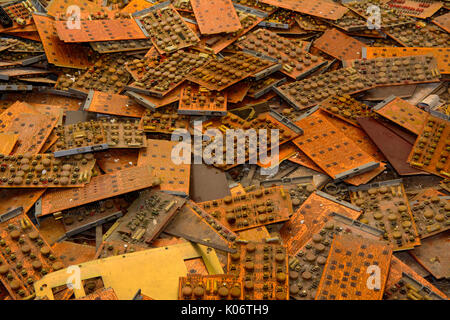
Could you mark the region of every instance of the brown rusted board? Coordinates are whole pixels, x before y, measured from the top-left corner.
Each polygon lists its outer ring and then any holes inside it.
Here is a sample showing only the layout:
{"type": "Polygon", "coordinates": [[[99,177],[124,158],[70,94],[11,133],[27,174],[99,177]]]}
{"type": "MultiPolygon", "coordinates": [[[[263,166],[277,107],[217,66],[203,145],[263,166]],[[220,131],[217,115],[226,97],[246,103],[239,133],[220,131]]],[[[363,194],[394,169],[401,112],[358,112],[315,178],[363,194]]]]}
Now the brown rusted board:
{"type": "Polygon", "coordinates": [[[216,34],[224,32],[229,33],[239,31],[242,27],[235,9],[231,0],[191,0],[192,8],[201,33],[204,34],[216,34]]]}

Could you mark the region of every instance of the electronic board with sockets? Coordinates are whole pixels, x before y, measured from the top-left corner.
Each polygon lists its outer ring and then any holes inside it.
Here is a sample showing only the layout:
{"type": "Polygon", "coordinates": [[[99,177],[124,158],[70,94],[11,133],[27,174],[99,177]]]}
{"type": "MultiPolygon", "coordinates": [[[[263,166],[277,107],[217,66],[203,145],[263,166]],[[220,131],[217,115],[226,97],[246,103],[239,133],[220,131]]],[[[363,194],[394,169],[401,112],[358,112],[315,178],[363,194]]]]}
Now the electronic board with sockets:
{"type": "Polygon", "coordinates": [[[64,210],[62,213],[62,219],[67,237],[70,237],[101,224],[121,217],[126,210],[127,204],[125,198],[117,198],[113,199],[109,199],[96,202],[72,209],[64,210]]]}
{"type": "Polygon", "coordinates": [[[142,148],[147,146],[147,140],[144,131],[138,129],[140,120],[136,119],[108,118],[101,118],[99,121],[101,125],[106,136],[106,141],[110,149],[111,148],[142,148]]]}
{"type": "Polygon", "coordinates": [[[359,127],[359,123],[355,120],[360,117],[370,117],[373,113],[370,107],[364,103],[360,102],[349,95],[334,95],[323,101],[319,103],[319,107],[324,111],[333,116],[343,120],[355,126],[359,127]]]}
{"type": "Polygon", "coordinates": [[[440,187],[448,192],[450,192],[450,181],[449,179],[445,179],[440,182],[440,187]]]}
{"type": "Polygon", "coordinates": [[[33,14],[33,19],[36,25],[37,30],[41,39],[48,62],[60,67],[68,67],[84,69],[91,65],[92,52],[81,45],[67,44],[60,40],[54,26],[54,19],[50,16],[34,13],[33,14]]]}
{"type": "Polygon", "coordinates": [[[417,83],[422,83],[439,82],[440,74],[437,64],[437,60],[431,55],[426,55],[424,56],[394,57],[357,60],[350,60],[346,61],[346,66],[355,68],[362,76],[366,77],[377,86],[382,86],[401,85],[417,83]]]}
{"type": "Polygon", "coordinates": [[[190,177],[191,168],[190,163],[186,163],[182,162],[177,165],[172,159],[172,149],[179,143],[176,141],[171,141],[152,139],[147,139],[147,147],[140,149],[137,164],[139,166],[146,165],[150,165],[156,174],[156,175],[160,177],[162,181],[159,189],[180,196],[185,196],[189,195],[190,177]]]}
{"type": "Polygon", "coordinates": [[[49,190],[42,198],[42,207],[40,216],[46,215],[108,198],[120,195],[145,188],[156,187],[161,183],[161,180],[155,176],[152,170],[149,166],[141,166],[128,168],[109,174],[100,175],[92,178],[90,183],[83,188],[73,188],[62,191],[58,190],[49,190]]]}
{"type": "Polygon", "coordinates": [[[109,241],[118,241],[145,246],[150,245],[153,239],[157,237],[175,216],[184,204],[186,200],[182,198],[171,195],[161,191],[151,190],[145,190],[140,192],[138,198],[128,207],[128,211],[126,215],[119,219],[117,228],[104,240],[109,241]]]}
{"type": "Polygon", "coordinates": [[[304,130],[304,134],[293,141],[298,147],[322,169],[335,180],[344,180],[372,170],[380,166],[380,163],[369,154],[364,151],[352,140],[346,136],[337,128],[322,114],[318,112],[314,112],[313,114],[301,119],[296,123],[304,130]]]}
{"type": "Polygon", "coordinates": [[[282,187],[274,187],[270,188],[263,188],[246,194],[235,196],[228,196],[224,198],[200,203],[204,210],[211,214],[211,215],[233,231],[237,231],[280,222],[287,221],[292,211],[292,202],[289,193],[282,187]]]}
{"type": "Polygon", "coordinates": [[[391,287],[386,287],[384,293],[383,300],[444,300],[444,298],[437,294],[430,288],[422,283],[418,281],[412,276],[407,273],[403,272],[400,280],[391,287]]]}
{"type": "Polygon", "coordinates": [[[183,48],[189,47],[198,44],[200,40],[193,30],[189,28],[189,27],[180,15],[170,3],[171,2],[167,1],[153,6],[147,9],[134,13],[134,15],[143,27],[149,34],[150,38],[160,54],[171,53],[183,48]]]}
{"type": "Polygon", "coordinates": [[[274,91],[293,107],[296,109],[302,110],[315,105],[335,94],[351,94],[370,89],[375,85],[361,74],[352,68],[344,68],[342,69],[336,70],[310,77],[310,78],[290,83],[284,84],[278,87],[274,87],[274,91]]]}
{"type": "Polygon", "coordinates": [[[316,300],[381,300],[388,275],[389,266],[392,255],[392,248],[384,243],[376,240],[357,237],[350,235],[336,235],[332,241],[329,255],[319,284],[317,289],[316,300]],[[374,274],[379,275],[379,280],[376,284],[367,285],[374,274]]]}
{"type": "Polygon", "coordinates": [[[93,151],[104,150],[109,148],[105,130],[100,121],[92,121],[88,122],[82,122],[75,124],[71,124],[63,126],[59,126],[54,129],[58,138],[54,146],[54,156],[59,157],[74,154],[88,153],[93,151]]]}
{"type": "Polygon", "coordinates": [[[57,187],[61,188],[79,187],[83,186],[90,181],[95,160],[92,154],[87,154],[61,158],[56,158],[50,154],[37,154],[33,155],[28,153],[27,154],[5,155],[0,155],[0,188],[38,188],[57,187]]]}
{"type": "Polygon", "coordinates": [[[363,58],[368,59],[376,58],[381,57],[397,57],[406,56],[427,55],[431,55],[435,57],[437,61],[437,65],[439,70],[441,74],[450,74],[450,63],[448,59],[448,56],[450,52],[450,48],[433,48],[411,47],[363,47],[363,58]]]}
{"type": "Polygon", "coordinates": [[[263,21],[258,24],[258,26],[269,28],[274,28],[280,30],[289,30],[295,23],[295,19],[298,13],[288,10],[283,9],[279,8],[263,21]]]}
{"type": "Polygon", "coordinates": [[[229,254],[228,257],[227,274],[238,276],[242,280],[243,286],[243,300],[289,300],[288,283],[288,260],[286,247],[276,243],[269,243],[241,241],[234,244],[233,248],[237,249],[237,253],[229,254]]]}
{"type": "Polygon", "coordinates": [[[222,275],[197,275],[191,274],[186,277],[180,277],[179,286],[179,300],[242,300],[243,296],[243,287],[242,280],[236,275],[230,275],[226,274],[222,275]]]}
{"type": "MultiPolygon", "coordinates": [[[[33,1],[25,0],[26,1],[11,2],[11,4],[7,4],[1,7],[2,10],[13,22],[10,27],[16,27],[23,28],[31,23],[31,14],[37,10],[33,1]]],[[[4,26],[2,22],[2,29],[7,28],[8,23],[4,26]]]]}
{"type": "Polygon", "coordinates": [[[10,39],[16,41],[13,47],[9,48],[8,50],[9,52],[26,53],[40,53],[44,52],[44,50],[41,42],[31,41],[19,40],[21,41],[14,39],[10,39]]]}
{"type": "Polygon", "coordinates": [[[355,0],[344,4],[354,12],[362,17],[371,23],[376,26],[377,21],[370,12],[377,10],[376,12],[380,15],[380,28],[384,28],[390,26],[395,26],[407,24],[415,21],[415,19],[404,15],[392,8],[387,7],[382,0],[365,0],[361,1],[355,0]],[[379,7],[372,10],[373,6],[379,7]]]}
{"type": "Polygon", "coordinates": [[[300,250],[296,255],[289,258],[289,285],[290,297],[296,300],[314,300],[316,296],[316,292],[330,251],[330,247],[333,240],[336,235],[349,234],[359,237],[378,240],[382,237],[383,231],[374,228],[342,215],[333,212],[319,231],[313,234],[309,240],[300,250]]]}
{"type": "Polygon", "coordinates": [[[6,288],[13,299],[18,300],[29,298],[34,294],[34,282],[51,272],[64,268],[63,263],[58,260],[54,255],[48,244],[21,208],[18,208],[0,215],[0,221],[1,234],[0,245],[1,249],[0,260],[0,280],[6,288]]]}
{"type": "MultiPolygon", "coordinates": [[[[207,130],[211,127],[217,127],[221,132],[226,133],[226,130],[231,129],[239,130],[240,129],[247,130],[252,129],[256,130],[267,129],[267,141],[272,141],[272,129],[279,130],[279,134],[278,145],[281,145],[293,139],[302,133],[302,129],[297,126],[282,116],[275,112],[271,111],[270,113],[263,113],[254,119],[249,121],[244,120],[238,116],[230,113],[220,119],[220,121],[215,120],[202,124],[207,136],[207,130]]],[[[233,143],[233,148],[237,151],[232,154],[234,159],[233,164],[219,163],[213,163],[214,166],[226,170],[236,166],[242,159],[247,160],[256,160],[255,157],[262,155],[265,149],[269,150],[275,146],[271,144],[270,149],[266,146],[261,146],[260,141],[256,141],[256,148],[240,148],[244,145],[233,143]]],[[[238,136],[237,140],[245,141],[245,145],[251,145],[251,135],[246,135],[238,136]]],[[[227,144],[224,144],[222,151],[223,159],[226,159],[227,144]]]]}
{"type": "Polygon", "coordinates": [[[282,64],[281,72],[292,78],[297,80],[306,76],[312,73],[327,63],[325,60],[318,56],[308,53],[306,41],[298,44],[291,40],[279,36],[275,33],[271,31],[263,29],[257,29],[257,30],[244,36],[238,45],[246,52],[249,52],[258,56],[269,57],[276,60],[282,64]]]}
{"type": "Polygon", "coordinates": [[[376,228],[382,229],[384,232],[383,239],[388,241],[393,245],[394,251],[398,251],[412,249],[416,246],[420,245],[420,240],[416,224],[414,220],[408,200],[401,180],[391,180],[354,187],[349,187],[352,203],[363,208],[364,211],[359,220],[376,228]]]}
{"type": "Polygon", "coordinates": [[[349,11],[346,13],[340,18],[334,21],[329,21],[332,25],[349,33],[354,32],[366,32],[371,29],[367,29],[367,19],[365,19],[358,15],[352,11],[349,11]]]}
{"type": "Polygon", "coordinates": [[[90,90],[85,102],[83,106],[83,110],[105,114],[117,115],[119,116],[140,118],[144,113],[146,109],[139,105],[130,98],[126,96],[122,95],[101,92],[99,91],[90,90]]]}
{"type": "Polygon", "coordinates": [[[104,55],[91,66],[88,68],[86,72],[76,79],[71,88],[77,90],[79,90],[87,94],[88,90],[95,90],[108,93],[120,93],[124,88],[130,79],[130,76],[124,66],[126,61],[120,53],[116,54],[104,55]]]}
{"type": "Polygon", "coordinates": [[[365,44],[346,34],[340,31],[335,28],[325,31],[323,35],[314,41],[314,47],[337,59],[342,60],[340,61],[351,59],[361,59],[362,49],[365,45],[365,44]]]}
{"type": "Polygon", "coordinates": [[[429,115],[425,121],[411,152],[408,159],[408,163],[412,166],[431,173],[439,175],[445,178],[450,178],[450,163],[449,159],[450,143],[450,126],[448,125],[448,121],[431,115],[429,115]]]}
{"type": "Polygon", "coordinates": [[[443,196],[428,196],[427,198],[413,201],[410,204],[415,223],[417,227],[420,238],[423,239],[450,229],[450,198],[443,196]]]}
{"type": "Polygon", "coordinates": [[[179,51],[164,59],[151,58],[150,61],[141,61],[139,60],[128,63],[127,68],[131,74],[135,73],[134,79],[137,81],[126,87],[128,90],[160,97],[165,96],[183,82],[187,76],[193,70],[203,65],[207,61],[208,56],[202,53],[196,54],[183,51],[179,51]]]}
{"type": "Polygon", "coordinates": [[[410,103],[400,98],[393,96],[392,95],[372,108],[375,112],[383,117],[388,119],[411,132],[417,135],[419,134],[423,126],[428,114],[426,112],[410,103]]]}
{"type": "Polygon", "coordinates": [[[328,1],[324,0],[320,0],[312,2],[304,0],[261,0],[261,2],[293,11],[311,15],[317,17],[332,20],[338,19],[344,15],[348,10],[348,9],[338,4],[328,1]]]}
{"type": "Polygon", "coordinates": [[[54,25],[59,38],[66,43],[72,43],[91,42],[115,40],[134,40],[147,38],[148,34],[142,30],[137,22],[131,18],[126,19],[111,19],[91,20],[80,20],[80,28],[72,28],[68,22],[69,21],[55,21],[54,25]]]}
{"type": "Polygon", "coordinates": [[[404,46],[407,47],[447,47],[450,40],[450,36],[447,32],[436,25],[428,24],[422,21],[416,24],[410,24],[387,28],[384,31],[387,35],[404,46]]]}
{"type": "Polygon", "coordinates": [[[189,121],[187,116],[183,115],[179,115],[174,107],[168,106],[169,107],[159,108],[155,111],[147,110],[141,119],[140,127],[146,132],[155,133],[163,133],[172,134],[175,130],[179,129],[183,129],[187,130],[189,126],[189,121]]]}
{"type": "Polygon", "coordinates": [[[235,7],[240,8],[240,7],[251,8],[255,9],[260,10],[268,14],[270,14],[274,12],[277,8],[273,6],[264,3],[258,0],[233,0],[235,7]]]}
{"type": "Polygon", "coordinates": [[[327,30],[330,27],[327,23],[320,19],[309,15],[303,14],[298,14],[295,16],[295,20],[300,27],[302,29],[308,31],[318,31],[322,32],[327,30]]]}
{"type": "Polygon", "coordinates": [[[128,40],[108,41],[90,42],[91,46],[96,52],[101,53],[107,53],[126,52],[133,51],[146,50],[150,49],[153,45],[150,39],[139,39],[135,40],[128,40]]]}
{"type": "Polygon", "coordinates": [[[258,80],[275,72],[281,69],[281,65],[273,61],[257,57],[247,53],[239,52],[226,56],[222,59],[213,60],[199,67],[188,74],[187,79],[211,90],[215,90],[220,91],[246,78],[251,77],[258,80]]]}
{"type": "Polygon", "coordinates": [[[325,224],[332,212],[335,212],[345,216],[351,219],[357,219],[361,213],[361,209],[347,202],[338,200],[338,199],[328,194],[321,191],[314,191],[292,216],[289,221],[284,224],[280,231],[280,235],[283,241],[288,247],[288,253],[291,255],[296,255],[303,246],[307,243],[314,233],[317,233],[325,224]]]}
{"type": "Polygon", "coordinates": [[[180,100],[178,108],[178,114],[195,115],[204,115],[219,116],[226,115],[227,111],[227,93],[223,92],[210,90],[196,84],[190,83],[182,87],[180,96],[180,100]]]}
{"type": "Polygon", "coordinates": [[[435,2],[427,0],[391,0],[385,4],[386,6],[395,10],[395,11],[404,15],[425,19],[433,15],[441,8],[443,4],[439,1],[435,2]]]}
{"type": "Polygon", "coordinates": [[[242,28],[241,24],[235,9],[231,0],[191,0],[191,5],[201,34],[213,34],[237,32],[242,28]]]}
{"type": "Polygon", "coordinates": [[[248,89],[247,94],[249,97],[257,99],[263,96],[267,93],[272,90],[273,87],[278,86],[286,82],[286,78],[281,74],[279,73],[275,73],[258,81],[255,81],[251,83],[251,87],[248,89]]]}

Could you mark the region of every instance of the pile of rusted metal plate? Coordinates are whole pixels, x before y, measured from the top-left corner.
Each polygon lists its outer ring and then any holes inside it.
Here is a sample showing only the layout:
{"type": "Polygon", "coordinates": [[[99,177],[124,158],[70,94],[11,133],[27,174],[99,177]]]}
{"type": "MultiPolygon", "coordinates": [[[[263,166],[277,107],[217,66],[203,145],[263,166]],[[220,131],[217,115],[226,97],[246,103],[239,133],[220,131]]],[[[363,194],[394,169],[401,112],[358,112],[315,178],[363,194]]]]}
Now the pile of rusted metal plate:
{"type": "Polygon", "coordinates": [[[450,1],[421,0],[153,0],[0,0],[0,300],[447,300],[450,293],[449,231],[450,227],[450,1]]]}

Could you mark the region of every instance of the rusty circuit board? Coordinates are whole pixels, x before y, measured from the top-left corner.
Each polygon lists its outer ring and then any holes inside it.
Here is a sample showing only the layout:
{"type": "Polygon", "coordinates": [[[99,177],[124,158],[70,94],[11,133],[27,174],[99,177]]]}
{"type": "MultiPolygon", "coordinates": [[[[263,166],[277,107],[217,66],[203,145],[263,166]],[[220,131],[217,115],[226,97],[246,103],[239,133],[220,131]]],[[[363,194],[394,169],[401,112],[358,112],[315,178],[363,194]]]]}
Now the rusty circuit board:
{"type": "Polygon", "coordinates": [[[162,190],[176,195],[185,196],[189,195],[190,177],[191,168],[190,163],[184,163],[176,164],[172,159],[172,151],[178,143],[177,141],[171,141],[152,139],[148,139],[146,148],[140,148],[137,164],[139,166],[146,165],[150,165],[157,176],[161,178],[160,190],[162,190]]]}
{"type": "Polygon", "coordinates": [[[204,115],[219,116],[226,115],[227,111],[227,92],[213,91],[195,84],[190,83],[182,87],[180,96],[180,100],[178,108],[178,114],[195,115],[204,115]]]}
{"type": "Polygon", "coordinates": [[[321,280],[317,290],[316,300],[381,300],[388,275],[389,266],[392,255],[392,248],[379,241],[351,236],[352,235],[337,235],[333,240],[321,280]],[[379,275],[379,288],[375,285],[372,289],[367,285],[374,273],[372,265],[380,271],[375,275],[379,275]]]}
{"type": "Polygon", "coordinates": [[[157,111],[152,111],[148,110],[141,119],[140,127],[146,132],[161,133],[165,133],[172,134],[175,130],[180,129],[188,130],[189,125],[189,121],[187,117],[183,115],[179,115],[176,109],[172,107],[165,107],[163,108],[158,108],[157,111]]]}
{"type": "Polygon", "coordinates": [[[228,270],[227,274],[238,276],[243,282],[243,300],[289,300],[288,281],[288,259],[286,247],[275,243],[267,243],[245,242],[236,243],[233,247],[237,249],[237,253],[229,254],[228,259],[228,270]]]}
{"type": "Polygon", "coordinates": [[[335,236],[345,234],[349,234],[358,237],[379,240],[382,236],[383,232],[342,215],[335,213],[331,213],[329,218],[319,231],[313,234],[309,241],[304,245],[296,255],[289,258],[289,285],[290,297],[296,300],[314,300],[330,250],[331,244],[335,236]]]}
{"type": "Polygon", "coordinates": [[[98,225],[100,225],[108,221],[121,217],[126,210],[127,204],[126,200],[123,198],[111,199],[103,200],[72,209],[62,211],[62,219],[67,237],[73,236],[98,225]]]}
{"type": "Polygon", "coordinates": [[[421,109],[400,98],[393,96],[391,96],[386,99],[375,106],[374,106],[373,110],[378,114],[390,120],[411,132],[417,135],[419,134],[422,128],[427,117],[427,113],[421,109]]]}
{"type": "Polygon", "coordinates": [[[416,24],[408,24],[394,27],[386,28],[384,31],[387,35],[402,45],[406,47],[443,47],[447,46],[450,40],[450,36],[447,32],[436,25],[428,24],[422,21],[416,24]]]}
{"type": "Polygon", "coordinates": [[[411,254],[417,262],[437,279],[448,278],[450,277],[450,273],[448,265],[450,259],[448,254],[450,247],[450,232],[446,231],[426,239],[422,240],[422,245],[411,251],[411,254]]]}
{"type": "Polygon", "coordinates": [[[95,1],[83,0],[71,0],[70,2],[66,0],[53,0],[49,2],[46,8],[48,14],[54,16],[58,16],[62,14],[66,14],[70,5],[77,5],[81,10],[81,15],[94,12],[99,13],[104,10],[99,3],[95,1]]]}
{"type": "Polygon", "coordinates": [[[424,19],[432,16],[443,6],[442,2],[438,1],[436,2],[424,0],[391,0],[385,4],[386,6],[393,9],[397,12],[408,16],[420,18],[424,19]]]}
{"type": "Polygon", "coordinates": [[[57,190],[52,190],[47,192],[42,199],[42,209],[41,216],[87,204],[93,202],[116,196],[134,191],[154,186],[158,186],[161,181],[154,174],[149,166],[143,166],[139,167],[133,167],[121,170],[110,174],[101,175],[92,178],[90,183],[83,188],[77,188],[67,189],[62,192],[57,190]]]}
{"type": "Polygon", "coordinates": [[[102,118],[100,121],[103,131],[106,135],[106,141],[110,149],[111,148],[142,148],[147,146],[147,140],[145,134],[143,130],[138,129],[140,120],[136,119],[108,118],[102,118]]]}
{"type": "Polygon", "coordinates": [[[295,20],[300,27],[302,29],[308,31],[318,31],[322,32],[327,30],[328,29],[328,25],[322,20],[318,18],[303,14],[298,13],[295,18],[295,20]]]}
{"type": "Polygon", "coordinates": [[[312,2],[304,0],[261,0],[261,2],[293,11],[311,15],[317,17],[332,20],[336,20],[342,17],[348,10],[348,9],[338,4],[334,3],[330,1],[322,0],[312,2]]]}
{"type": "Polygon", "coordinates": [[[318,56],[308,53],[307,47],[308,43],[304,42],[297,43],[291,40],[279,36],[274,32],[264,29],[257,29],[257,30],[244,36],[242,40],[237,44],[245,51],[257,55],[266,56],[276,60],[282,64],[281,72],[294,79],[298,80],[305,77],[322,67],[328,62],[318,56]]]}
{"type": "Polygon", "coordinates": [[[356,205],[361,207],[364,211],[359,220],[362,222],[384,231],[383,239],[390,241],[395,251],[408,250],[420,245],[420,240],[417,227],[413,217],[409,203],[401,180],[391,180],[354,187],[350,187],[351,201],[356,205]]]}
{"type": "Polygon", "coordinates": [[[139,150],[135,149],[109,149],[102,152],[97,152],[94,154],[96,159],[96,163],[102,171],[106,173],[110,173],[134,166],[137,164],[139,150]]]}
{"type": "Polygon", "coordinates": [[[135,13],[134,15],[142,25],[142,26],[148,33],[154,45],[160,54],[170,53],[180,49],[196,45],[200,40],[193,30],[189,27],[180,15],[170,3],[171,2],[167,1],[135,13]]]}
{"type": "Polygon", "coordinates": [[[289,214],[292,210],[292,203],[289,194],[285,191],[283,187],[274,187],[272,188],[262,188],[258,190],[241,195],[235,196],[228,196],[224,198],[200,203],[204,210],[211,214],[211,215],[233,231],[238,231],[289,220],[289,214]]]}
{"type": "Polygon", "coordinates": [[[420,238],[423,239],[450,229],[450,201],[449,197],[441,196],[429,196],[424,199],[411,201],[410,204],[415,223],[417,227],[420,238]]]}
{"type": "Polygon", "coordinates": [[[379,167],[380,163],[364,151],[352,140],[348,138],[328,120],[322,114],[315,112],[309,116],[300,120],[296,123],[306,132],[301,136],[295,139],[294,143],[323,170],[334,179],[343,180],[359,174],[367,172],[379,167]]]}
{"type": "MultiPolygon", "coordinates": [[[[62,241],[60,242],[56,242],[50,247],[53,251],[55,256],[60,259],[65,266],[75,265],[89,261],[94,259],[96,251],[94,246],[91,246],[77,243],[68,241],[62,241]]],[[[45,237],[46,235],[41,231],[42,236],[45,237]]]]}
{"type": "Polygon", "coordinates": [[[187,79],[192,82],[196,83],[211,90],[221,91],[238,82],[249,77],[253,77],[257,80],[278,71],[281,67],[281,65],[273,61],[261,58],[245,53],[240,52],[227,56],[220,60],[213,60],[204,65],[200,66],[187,75],[187,79]]]}
{"type": "Polygon", "coordinates": [[[238,32],[242,27],[235,9],[231,0],[192,0],[191,3],[194,14],[200,30],[201,34],[212,34],[238,32]]]}
{"type": "Polygon", "coordinates": [[[87,111],[100,113],[105,114],[115,115],[127,117],[132,117],[141,118],[146,109],[139,105],[133,100],[127,96],[90,90],[87,98],[83,106],[83,110],[87,111]]]}
{"type": "Polygon", "coordinates": [[[123,90],[125,86],[130,80],[130,76],[125,69],[124,65],[126,61],[120,53],[118,54],[104,55],[88,68],[86,72],[76,79],[71,88],[87,94],[89,90],[95,90],[110,93],[119,93],[123,90]]]}
{"type": "Polygon", "coordinates": [[[450,52],[450,48],[433,48],[411,47],[364,47],[362,57],[367,59],[371,59],[381,57],[395,57],[423,55],[433,55],[436,59],[438,68],[441,74],[450,74],[450,61],[448,57],[450,52]]]}
{"type": "Polygon", "coordinates": [[[153,42],[149,39],[139,39],[135,40],[128,40],[108,41],[90,42],[91,46],[96,52],[101,53],[109,53],[126,52],[143,50],[147,50],[153,47],[153,42]]]}
{"type": "Polygon", "coordinates": [[[0,189],[0,212],[7,212],[21,207],[26,214],[33,206],[36,202],[42,195],[46,189],[0,189]]]}
{"type": "Polygon", "coordinates": [[[163,230],[170,222],[184,204],[185,200],[168,194],[164,192],[153,190],[145,190],[140,192],[139,197],[129,206],[127,215],[119,219],[119,224],[105,240],[119,241],[144,246],[149,245],[163,230]]]}
{"type": "Polygon", "coordinates": [[[183,51],[179,51],[166,58],[159,61],[154,58],[146,59],[142,61],[134,61],[127,64],[127,69],[133,76],[136,81],[127,87],[128,90],[156,96],[161,98],[181,84],[192,70],[201,66],[207,61],[208,56],[202,53],[196,54],[183,51]]]}
{"type": "Polygon", "coordinates": [[[44,48],[48,62],[60,67],[68,67],[84,69],[91,65],[90,58],[92,53],[81,45],[67,44],[60,40],[54,26],[54,19],[49,16],[34,13],[33,18],[44,48]]]}
{"type": "Polygon", "coordinates": [[[65,266],[54,255],[50,247],[42,237],[37,229],[23,211],[19,208],[2,214],[0,217],[1,236],[0,245],[2,247],[0,257],[0,279],[3,284],[12,298],[16,300],[20,300],[31,296],[35,293],[33,283],[49,273],[63,268],[65,266]]]}
{"type": "Polygon", "coordinates": [[[96,121],[92,121],[88,122],[82,122],[75,124],[71,124],[63,126],[59,126],[54,130],[58,138],[54,146],[54,154],[58,157],[73,154],[77,154],[101,150],[108,149],[108,145],[105,130],[100,122],[96,121]]]}
{"type": "Polygon", "coordinates": [[[81,298],[77,298],[76,300],[119,300],[113,288],[103,288],[105,289],[98,290],[93,293],[92,293],[81,298]]]}
{"type": "Polygon", "coordinates": [[[173,90],[168,93],[168,94],[161,98],[156,97],[142,94],[139,94],[135,92],[130,91],[126,91],[125,94],[131,98],[139,105],[143,107],[152,111],[156,111],[156,109],[173,104],[180,100],[181,90],[183,86],[179,86],[173,90]]]}
{"type": "Polygon", "coordinates": [[[13,150],[18,140],[19,136],[18,134],[6,133],[0,133],[0,142],[1,140],[0,147],[0,154],[2,154],[9,155],[13,150]]]}
{"type": "Polygon", "coordinates": [[[287,244],[289,255],[296,255],[299,251],[311,238],[313,234],[318,232],[325,224],[332,212],[335,212],[345,216],[351,219],[357,219],[361,213],[361,209],[347,202],[338,200],[334,197],[320,191],[316,191],[308,197],[308,198],[292,216],[289,221],[284,224],[280,231],[280,235],[284,244],[287,244]]]}
{"type": "Polygon", "coordinates": [[[108,19],[96,20],[80,20],[80,29],[71,29],[66,21],[55,21],[54,25],[56,29],[59,38],[66,43],[89,42],[116,40],[122,40],[143,39],[147,38],[147,34],[143,31],[135,20],[131,18],[126,19],[108,19]]]}
{"type": "Polygon", "coordinates": [[[362,48],[366,45],[352,37],[347,35],[340,31],[335,28],[325,31],[322,36],[314,41],[314,47],[339,60],[360,59],[362,52],[362,48]]]}
{"type": "Polygon", "coordinates": [[[79,187],[83,186],[90,181],[95,160],[92,154],[88,154],[72,157],[56,158],[50,154],[18,154],[9,156],[5,155],[0,155],[1,162],[0,171],[0,188],[35,188],[58,187],[68,188],[69,187],[79,187]]]}
{"type": "Polygon", "coordinates": [[[448,124],[448,120],[444,120],[440,118],[429,115],[425,121],[422,130],[421,130],[410,154],[407,162],[412,166],[431,173],[439,175],[445,178],[450,178],[450,163],[449,159],[450,143],[450,127],[448,124]]]}
{"type": "Polygon", "coordinates": [[[438,82],[440,75],[437,65],[437,60],[431,55],[424,55],[426,56],[392,57],[357,60],[349,60],[346,65],[354,68],[365,77],[378,86],[402,85],[416,83],[423,83],[438,82]]]}
{"type": "Polygon", "coordinates": [[[36,154],[41,151],[44,144],[54,127],[56,126],[59,119],[57,117],[41,114],[20,114],[5,128],[5,132],[7,132],[18,135],[18,140],[15,148],[14,149],[14,154],[20,154],[27,153],[36,154]]]}
{"type": "Polygon", "coordinates": [[[286,78],[281,74],[279,73],[275,73],[263,79],[256,81],[252,82],[250,87],[246,93],[249,97],[257,99],[263,96],[269,92],[272,91],[273,87],[279,86],[280,85],[286,82],[286,78]]]}
{"type": "Polygon", "coordinates": [[[374,84],[361,74],[352,68],[345,68],[333,71],[310,77],[307,79],[285,84],[274,88],[274,91],[293,107],[298,110],[302,110],[315,105],[335,94],[351,94],[366,90],[374,87],[374,84]]]}
{"type": "Polygon", "coordinates": [[[448,32],[450,32],[450,13],[446,13],[446,14],[440,16],[433,19],[432,22],[443,29],[448,32]]]}
{"type": "Polygon", "coordinates": [[[124,241],[103,241],[96,253],[95,258],[97,259],[101,259],[113,256],[136,252],[148,249],[148,247],[135,244],[127,243],[122,242],[124,241]]]}
{"type": "Polygon", "coordinates": [[[0,9],[2,13],[2,18],[5,18],[6,23],[2,22],[0,26],[0,31],[11,31],[15,29],[24,29],[31,24],[31,16],[32,12],[37,11],[33,2],[27,0],[25,1],[13,2],[8,5],[1,6],[0,9]]]}
{"type": "Polygon", "coordinates": [[[242,300],[243,296],[243,291],[242,280],[236,275],[195,275],[191,274],[186,277],[180,277],[179,290],[179,300],[242,300]]]}
{"type": "Polygon", "coordinates": [[[148,8],[154,5],[152,3],[145,0],[132,0],[128,2],[125,7],[124,7],[119,11],[122,13],[127,13],[131,14],[148,8]]]}
{"type": "Polygon", "coordinates": [[[391,287],[386,287],[383,298],[383,300],[445,300],[440,296],[438,295],[428,287],[423,285],[423,284],[410,275],[406,273],[402,273],[401,279],[391,287]]]}
{"type": "Polygon", "coordinates": [[[234,5],[238,8],[242,6],[246,8],[251,8],[255,9],[260,10],[268,14],[270,14],[276,11],[276,7],[266,4],[258,0],[233,0],[234,5]]]}
{"type": "Polygon", "coordinates": [[[368,117],[373,114],[370,107],[364,103],[360,102],[353,98],[349,95],[334,95],[325,100],[319,103],[319,107],[324,111],[333,116],[343,120],[355,126],[360,127],[356,119],[362,117],[368,117]]]}

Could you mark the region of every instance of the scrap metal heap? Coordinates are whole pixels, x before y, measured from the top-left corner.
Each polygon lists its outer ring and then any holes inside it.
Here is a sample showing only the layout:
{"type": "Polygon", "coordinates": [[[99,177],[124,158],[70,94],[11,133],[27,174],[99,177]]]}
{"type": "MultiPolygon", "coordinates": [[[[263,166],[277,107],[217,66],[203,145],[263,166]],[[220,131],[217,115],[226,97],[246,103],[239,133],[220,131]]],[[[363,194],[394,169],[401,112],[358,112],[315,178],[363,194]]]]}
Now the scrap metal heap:
{"type": "Polygon", "coordinates": [[[0,299],[87,300],[250,300],[340,300],[359,299],[444,300],[450,293],[449,231],[450,227],[450,11],[450,1],[418,0],[174,0],[170,1],[145,0],[0,0],[0,299]],[[246,133],[243,139],[232,137],[232,146],[225,137],[229,129],[246,133]],[[269,132],[267,140],[247,134],[269,132]]]}

